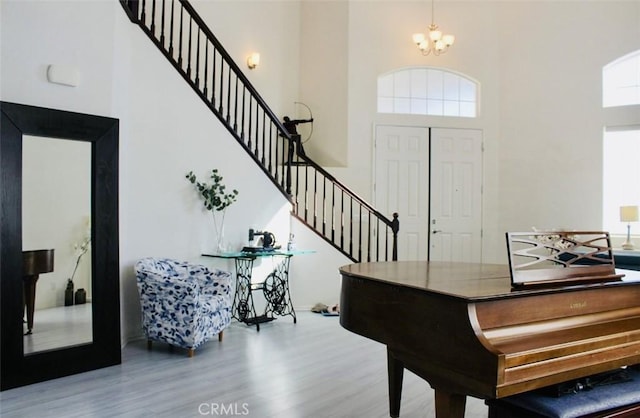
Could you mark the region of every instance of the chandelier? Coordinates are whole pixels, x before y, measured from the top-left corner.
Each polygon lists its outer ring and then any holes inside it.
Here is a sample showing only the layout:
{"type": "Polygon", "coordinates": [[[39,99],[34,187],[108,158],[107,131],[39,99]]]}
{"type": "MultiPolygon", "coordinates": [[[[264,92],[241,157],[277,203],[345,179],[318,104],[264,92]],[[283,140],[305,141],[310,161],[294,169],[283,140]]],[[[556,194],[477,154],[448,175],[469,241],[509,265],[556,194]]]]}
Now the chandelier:
{"type": "Polygon", "coordinates": [[[446,52],[455,40],[455,36],[450,34],[443,35],[442,31],[438,30],[438,26],[434,22],[434,0],[432,0],[431,9],[432,22],[428,28],[428,35],[421,33],[417,33],[413,34],[413,41],[424,56],[429,55],[433,50],[433,54],[437,56],[446,52]]]}

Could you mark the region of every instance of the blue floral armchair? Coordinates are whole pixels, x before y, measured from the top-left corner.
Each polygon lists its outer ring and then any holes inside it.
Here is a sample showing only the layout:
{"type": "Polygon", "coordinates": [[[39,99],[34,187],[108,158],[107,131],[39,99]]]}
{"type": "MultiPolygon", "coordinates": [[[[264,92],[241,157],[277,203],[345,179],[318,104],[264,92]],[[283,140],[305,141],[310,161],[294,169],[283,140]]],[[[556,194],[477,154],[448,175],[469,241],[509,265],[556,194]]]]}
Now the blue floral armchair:
{"type": "Polygon", "coordinates": [[[168,259],[146,258],[135,263],[136,278],[141,304],[143,330],[148,340],[148,348],[151,348],[152,341],[159,341],[187,349],[191,358],[195,349],[216,335],[221,342],[224,330],[231,322],[231,273],[220,270],[209,270],[206,266],[168,259]]]}

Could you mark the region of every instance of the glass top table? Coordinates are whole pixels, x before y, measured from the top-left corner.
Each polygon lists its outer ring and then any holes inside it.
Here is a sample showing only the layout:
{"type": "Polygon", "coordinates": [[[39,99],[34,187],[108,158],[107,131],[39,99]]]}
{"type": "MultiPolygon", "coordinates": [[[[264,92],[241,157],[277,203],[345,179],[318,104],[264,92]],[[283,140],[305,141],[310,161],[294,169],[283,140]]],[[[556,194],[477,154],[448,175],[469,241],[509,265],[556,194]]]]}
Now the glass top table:
{"type": "Polygon", "coordinates": [[[256,325],[256,330],[260,331],[260,324],[275,320],[276,316],[292,316],[295,325],[297,320],[291,299],[289,285],[289,273],[290,259],[295,255],[310,254],[316,252],[311,250],[284,250],[276,249],[266,251],[260,250],[202,254],[202,256],[235,260],[236,283],[232,311],[232,317],[248,325],[256,325]],[[254,283],[252,277],[254,262],[257,258],[271,257],[279,259],[274,268],[263,281],[254,283]],[[266,304],[264,312],[258,316],[256,312],[253,296],[254,291],[262,291],[266,304]]]}
{"type": "Polygon", "coordinates": [[[275,249],[273,250],[267,250],[245,251],[237,251],[217,253],[208,253],[202,254],[203,256],[221,258],[233,259],[245,257],[250,258],[266,257],[275,256],[291,256],[314,253],[316,251],[310,250],[287,250],[275,249]]]}

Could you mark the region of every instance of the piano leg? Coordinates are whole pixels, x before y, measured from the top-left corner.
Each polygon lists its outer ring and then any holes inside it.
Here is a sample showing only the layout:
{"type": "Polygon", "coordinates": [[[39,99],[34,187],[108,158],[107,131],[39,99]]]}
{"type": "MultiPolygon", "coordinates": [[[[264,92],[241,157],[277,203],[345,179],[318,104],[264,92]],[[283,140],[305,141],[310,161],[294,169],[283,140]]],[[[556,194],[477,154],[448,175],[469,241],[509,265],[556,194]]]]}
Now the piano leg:
{"type": "Polygon", "coordinates": [[[394,418],[398,418],[400,413],[400,409],[402,389],[403,379],[404,365],[401,361],[394,357],[390,349],[387,347],[388,363],[388,378],[389,400],[389,404],[390,416],[394,418]]]}
{"type": "Polygon", "coordinates": [[[24,301],[26,309],[27,323],[28,332],[25,335],[33,334],[32,333],[34,318],[35,299],[36,293],[36,285],[39,275],[33,275],[23,276],[23,281],[24,301]]]}
{"type": "Polygon", "coordinates": [[[465,413],[466,401],[466,395],[450,393],[435,387],[435,400],[436,418],[463,418],[465,413]]]}

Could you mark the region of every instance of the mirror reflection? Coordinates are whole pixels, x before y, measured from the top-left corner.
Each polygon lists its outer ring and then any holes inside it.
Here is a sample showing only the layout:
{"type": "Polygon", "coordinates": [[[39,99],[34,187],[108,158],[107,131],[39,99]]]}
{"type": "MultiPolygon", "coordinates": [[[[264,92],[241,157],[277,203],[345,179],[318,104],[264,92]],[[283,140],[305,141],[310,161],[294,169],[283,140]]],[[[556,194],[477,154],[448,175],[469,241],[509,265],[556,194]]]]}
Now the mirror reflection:
{"type": "Polygon", "coordinates": [[[38,137],[24,135],[23,139],[22,194],[22,220],[24,307],[24,353],[28,354],[42,351],[92,342],[91,227],[91,142],[38,137]]]}

